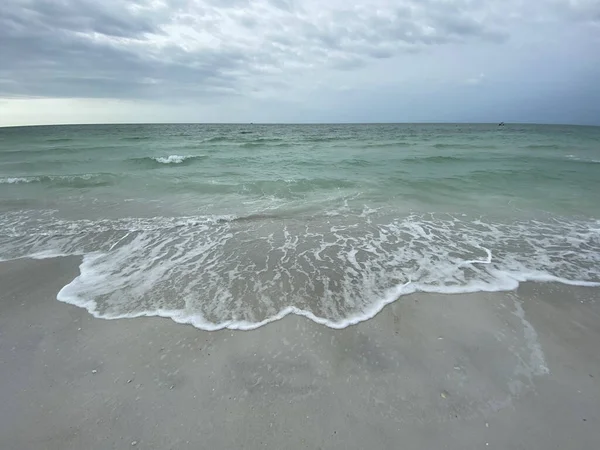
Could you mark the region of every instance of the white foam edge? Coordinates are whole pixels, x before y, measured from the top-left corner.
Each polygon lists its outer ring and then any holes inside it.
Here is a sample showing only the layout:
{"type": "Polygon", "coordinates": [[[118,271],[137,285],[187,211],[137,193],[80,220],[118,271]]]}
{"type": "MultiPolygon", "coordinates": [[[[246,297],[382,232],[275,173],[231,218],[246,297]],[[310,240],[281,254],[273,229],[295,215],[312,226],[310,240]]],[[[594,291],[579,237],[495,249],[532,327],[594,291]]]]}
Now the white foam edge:
{"type": "Polygon", "coordinates": [[[191,315],[181,310],[172,310],[162,309],[110,316],[101,314],[96,310],[96,301],[84,299],[75,294],[69,292],[84,278],[101,278],[97,275],[83,275],[83,266],[92,263],[84,257],[84,261],[80,266],[80,275],[61,289],[57,295],[57,300],[80,307],[84,308],[94,317],[108,320],[125,319],[144,317],[158,317],[169,318],[179,324],[189,324],[199,329],[207,331],[216,331],[224,329],[247,331],[254,330],[272,322],[278,321],[291,314],[305,317],[318,324],[335,329],[342,329],[370,319],[379,313],[386,305],[395,301],[401,296],[415,292],[411,282],[399,285],[389,290],[387,295],[379,302],[374,302],[372,307],[360,315],[353,316],[339,322],[335,322],[315,315],[311,312],[292,306],[286,307],[278,313],[260,322],[254,322],[229,320],[217,324],[208,321],[200,314],[191,315]]]}
{"type": "Polygon", "coordinates": [[[206,320],[200,313],[190,314],[185,311],[162,309],[110,316],[98,313],[95,300],[82,298],[76,294],[78,284],[91,279],[100,279],[106,276],[95,273],[91,267],[94,261],[104,254],[96,252],[84,255],[80,267],[80,274],[73,281],[62,288],[57,295],[57,300],[86,309],[94,317],[108,320],[123,319],[129,319],[141,317],[158,317],[169,318],[179,324],[189,324],[199,329],[207,331],[216,331],[224,329],[247,331],[254,330],[272,322],[278,321],[291,314],[305,317],[316,323],[334,329],[343,329],[375,317],[386,306],[403,296],[418,292],[427,293],[454,294],[484,292],[505,292],[517,289],[521,282],[555,282],[567,285],[587,287],[600,287],[600,282],[594,282],[578,280],[571,280],[539,272],[512,273],[496,271],[494,275],[505,283],[493,285],[480,282],[475,282],[465,286],[444,286],[424,285],[410,281],[390,288],[383,297],[373,302],[371,306],[360,314],[352,316],[337,322],[320,317],[309,311],[292,306],[286,307],[274,315],[259,322],[228,320],[217,324],[206,320]]]}

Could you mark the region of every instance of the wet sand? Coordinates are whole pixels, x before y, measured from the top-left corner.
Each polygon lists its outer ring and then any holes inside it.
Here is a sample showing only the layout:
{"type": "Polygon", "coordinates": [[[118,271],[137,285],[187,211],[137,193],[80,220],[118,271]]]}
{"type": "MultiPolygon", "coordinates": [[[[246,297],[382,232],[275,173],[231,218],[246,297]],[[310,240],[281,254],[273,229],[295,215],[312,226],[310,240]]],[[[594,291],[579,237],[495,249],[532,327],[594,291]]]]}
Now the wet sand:
{"type": "Polygon", "coordinates": [[[84,310],[55,300],[58,290],[78,275],[78,257],[41,260],[26,259],[0,263],[0,448],[5,449],[231,449],[320,449],[594,449],[600,440],[600,289],[526,283],[517,292],[458,295],[409,295],[391,304],[372,320],[341,330],[332,330],[301,317],[289,317],[250,332],[229,331],[207,332],[157,317],[110,321],[95,319],[84,310]]]}

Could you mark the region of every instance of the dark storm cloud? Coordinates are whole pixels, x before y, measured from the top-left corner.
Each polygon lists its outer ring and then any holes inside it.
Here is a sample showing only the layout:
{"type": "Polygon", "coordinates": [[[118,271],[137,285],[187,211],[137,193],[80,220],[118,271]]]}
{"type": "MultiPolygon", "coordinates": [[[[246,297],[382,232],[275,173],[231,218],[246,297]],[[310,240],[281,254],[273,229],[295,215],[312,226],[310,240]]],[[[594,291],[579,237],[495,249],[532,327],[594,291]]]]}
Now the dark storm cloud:
{"type": "MultiPolygon", "coordinates": [[[[390,58],[405,51],[421,51],[429,46],[480,41],[500,42],[508,36],[507,20],[497,2],[468,0],[443,1],[437,0],[332,0],[328,1],[306,0],[133,0],[3,0],[0,12],[0,96],[151,98],[242,94],[259,90],[261,86],[285,85],[287,77],[306,71],[340,70],[347,71],[366,66],[371,60],[390,58]]],[[[567,9],[575,16],[599,13],[592,2],[567,9]]],[[[502,3],[508,10],[518,2],[502,3]]]]}

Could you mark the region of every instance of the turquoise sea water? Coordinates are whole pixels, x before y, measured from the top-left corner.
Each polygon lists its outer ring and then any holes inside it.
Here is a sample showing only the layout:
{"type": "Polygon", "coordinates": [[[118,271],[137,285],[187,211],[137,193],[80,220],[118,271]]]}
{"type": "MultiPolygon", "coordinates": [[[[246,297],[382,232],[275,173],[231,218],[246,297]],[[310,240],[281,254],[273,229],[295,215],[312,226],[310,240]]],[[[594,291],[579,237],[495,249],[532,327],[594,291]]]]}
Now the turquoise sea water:
{"type": "Polygon", "coordinates": [[[341,327],[372,316],[385,304],[413,291],[458,292],[513,289],[526,280],[589,284],[600,282],[600,127],[513,125],[379,125],[112,125],[0,128],[0,259],[31,256],[82,255],[81,275],[59,293],[59,299],[83,306],[99,317],[112,318],[162,314],[204,328],[252,328],[293,311],[330,326],[341,327]]]}

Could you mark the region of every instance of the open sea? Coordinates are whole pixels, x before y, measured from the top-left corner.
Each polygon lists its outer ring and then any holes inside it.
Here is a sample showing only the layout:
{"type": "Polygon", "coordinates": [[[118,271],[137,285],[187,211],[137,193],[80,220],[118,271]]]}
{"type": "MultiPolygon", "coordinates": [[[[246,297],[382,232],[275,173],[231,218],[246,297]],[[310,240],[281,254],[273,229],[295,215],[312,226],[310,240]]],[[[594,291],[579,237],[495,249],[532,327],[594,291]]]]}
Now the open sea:
{"type": "Polygon", "coordinates": [[[378,125],[101,125],[0,128],[0,260],[81,255],[80,275],[58,293],[59,300],[84,307],[97,317],[114,318],[161,315],[208,330],[224,328],[251,329],[294,312],[336,329],[373,317],[387,304],[413,292],[457,293],[511,290],[528,281],[600,286],[600,127],[521,125],[409,125],[382,124],[378,125]]]}

